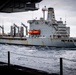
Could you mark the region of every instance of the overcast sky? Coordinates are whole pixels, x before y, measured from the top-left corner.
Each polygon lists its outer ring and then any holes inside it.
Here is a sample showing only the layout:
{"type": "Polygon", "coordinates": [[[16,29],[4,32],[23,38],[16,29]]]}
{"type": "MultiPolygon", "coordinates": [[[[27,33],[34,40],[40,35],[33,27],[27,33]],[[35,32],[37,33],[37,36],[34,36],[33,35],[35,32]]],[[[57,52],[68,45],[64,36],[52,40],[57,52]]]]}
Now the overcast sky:
{"type": "Polygon", "coordinates": [[[53,7],[55,11],[55,14],[56,20],[60,20],[61,17],[64,22],[66,19],[67,23],[67,27],[68,25],[70,27],[70,31],[71,37],[74,36],[76,37],[76,33],[75,35],[76,31],[76,0],[43,0],[43,1],[39,3],[39,10],[35,11],[31,12],[33,11],[24,12],[12,13],[8,14],[10,13],[0,13],[0,25],[4,25],[5,29],[5,32],[9,32],[10,30],[10,26],[14,24],[12,23],[16,23],[19,27],[21,25],[21,21],[22,22],[27,25],[29,25],[27,22],[27,20],[35,19],[37,17],[38,20],[41,16],[42,18],[42,13],[41,9],[45,6],[48,8],[49,7],[53,7]]]}

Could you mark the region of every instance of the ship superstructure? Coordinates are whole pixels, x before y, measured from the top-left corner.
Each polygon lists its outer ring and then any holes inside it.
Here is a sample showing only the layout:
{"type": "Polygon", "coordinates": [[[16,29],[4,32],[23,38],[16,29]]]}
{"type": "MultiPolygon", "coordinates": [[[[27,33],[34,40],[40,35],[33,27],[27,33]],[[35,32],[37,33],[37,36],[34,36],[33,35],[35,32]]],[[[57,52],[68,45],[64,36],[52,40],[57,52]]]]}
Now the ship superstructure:
{"type": "Polygon", "coordinates": [[[45,9],[47,8],[41,10],[43,10],[43,18],[40,18],[40,20],[29,20],[28,23],[30,23],[30,31],[28,32],[32,31],[31,32],[35,30],[39,30],[39,33],[37,34],[28,33],[30,34],[30,37],[41,37],[39,36],[44,37],[57,38],[68,38],[70,35],[70,27],[66,27],[66,22],[64,25],[62,20],[58,21],[55,19],[54,10],[55,9],[51,8],[45,9]],[[45,11],[48,11],[47,20],[45,20],[45,11]]]}
{"type": "MultiPolygon", "coordinates": [[[[4,36],[6,35],[0,36],[0,43],[11,44],[24,45],[28,45],[29,47],[29,45],[44,46],[59,47],[76,47],[76,40],[75,38],[71,38],[70,35],[70,27],[68,27],[66,26],[66,22],[65,20],[65,25],[63,22],[61,18],[60,17],[60,21],[57,21],[55,18],[55,16],[54,9],[50,7],[50,8],[47,9],[45,6],[42,10],[43,12],[43,18],[42,16],[39,20],[33,19],[35,20],[28,20],[29,26],[29,30],[27,26],[22,23],[20,24],[23,26],[19,27],[15,24],[12,26],[11,27],[11,33],[10,31],[9,36],[4,36]],[[47,18],[45,21],[45,12],[49,12],[47,14],[47,18]],[[25,31],[27,36],[28,37],[24,36],[24,28],[27,30],[25,31]],[[16,27],[18,31],[16,34],[16,27]]],[[[3,27],[2,30],[4,29],[3,27]]]]}

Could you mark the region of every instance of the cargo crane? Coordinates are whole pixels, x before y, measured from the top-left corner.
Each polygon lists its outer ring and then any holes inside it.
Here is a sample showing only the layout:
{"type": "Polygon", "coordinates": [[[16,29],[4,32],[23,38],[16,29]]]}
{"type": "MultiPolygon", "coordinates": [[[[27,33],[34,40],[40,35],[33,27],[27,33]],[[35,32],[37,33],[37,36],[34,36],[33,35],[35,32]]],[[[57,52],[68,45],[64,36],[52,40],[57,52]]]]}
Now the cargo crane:
{"type": "Polygon", "coordinates": [[[4,26],[0,26],[0,27],[2,30],[2,35],[4,35],[4,26]]]}
{"type": "Polygon", "coordinates": [[[25,24],[21,23],[22,26],[26,28],[26,35],[28,35],[28,33],[27,26],[25,24]]]}
{"type": "Polygon", "coordinates": [[[19,37],[19,28],[15,23],[14,26],[14,31],[15,29],[14,33],[19,37]],[[16,34],[16,27],[18,30],[18,34],[16,34]]]}

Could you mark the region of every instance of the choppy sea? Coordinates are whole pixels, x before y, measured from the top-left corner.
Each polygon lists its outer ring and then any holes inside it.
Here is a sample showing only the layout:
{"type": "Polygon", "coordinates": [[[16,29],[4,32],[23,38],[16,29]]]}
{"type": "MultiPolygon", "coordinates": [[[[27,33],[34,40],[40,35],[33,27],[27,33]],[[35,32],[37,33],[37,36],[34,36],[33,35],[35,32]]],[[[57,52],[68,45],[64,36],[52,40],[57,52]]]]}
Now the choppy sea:
{"type": "Polygon", "coordinates": [[[7,45],[0,44],[0,61],[7,62],[8,60],[7,61],[8,55],[7,56],[9,50],[10,52],[10,60],[11,64],[14,64],[23,66],[32,68],[41,70],[51,73],[58,73],[59,75],[60,71],[60,58],[63,58],[63,75],[76,75],[76,48],[61,48],[49,47],[45,46],[47,47],[35,46],[21,46],[13,45],[9,45],[5,44],[7,45]]]}

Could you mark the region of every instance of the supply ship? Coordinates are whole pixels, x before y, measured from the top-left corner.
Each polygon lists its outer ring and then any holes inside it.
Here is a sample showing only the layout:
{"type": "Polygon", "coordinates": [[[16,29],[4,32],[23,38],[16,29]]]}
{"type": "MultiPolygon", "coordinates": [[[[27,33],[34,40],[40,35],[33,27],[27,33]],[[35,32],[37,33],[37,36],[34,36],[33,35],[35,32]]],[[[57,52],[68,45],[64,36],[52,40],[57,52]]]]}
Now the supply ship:
{"type": "Polygon", "coordinates": [[[12,26],[11,27],[10,33],[7,35],[4,33],[4,28],[5,27],[1,26],[0,27],[2,30],[2,34],[0,36],[0,43],[3,44],[11,44],[20,45],[31,46],[29,45],[34,46],[43,46],[58,47],[70,47],[68,48],[72,47],[70,48],[76,47],[76,38],[72,37],[70,37],[70,27],[68,27],[66,26],[66,22],[65,20],[65,24],[64,24],[61,18],[58,22],[55,18],[54,9],[55,8],[49,7],[50,8],[43,7],[45,8],[42,8],[43,14],[43,18],[42,16],[39,20],[35,19],[26,21],[29,23],[29,29],[28,27],[28,26],[27,26],[22,23],[21,22],[21,27],[20,27],[15,24],[12,26]],[[45,21],[45,12],[47,12],[47,18],[45,21]],[[25,29],[26,34],[24,37],[24,27],[25,29]],[[19,31],[16,31],[17,30],[19,31]]]}

